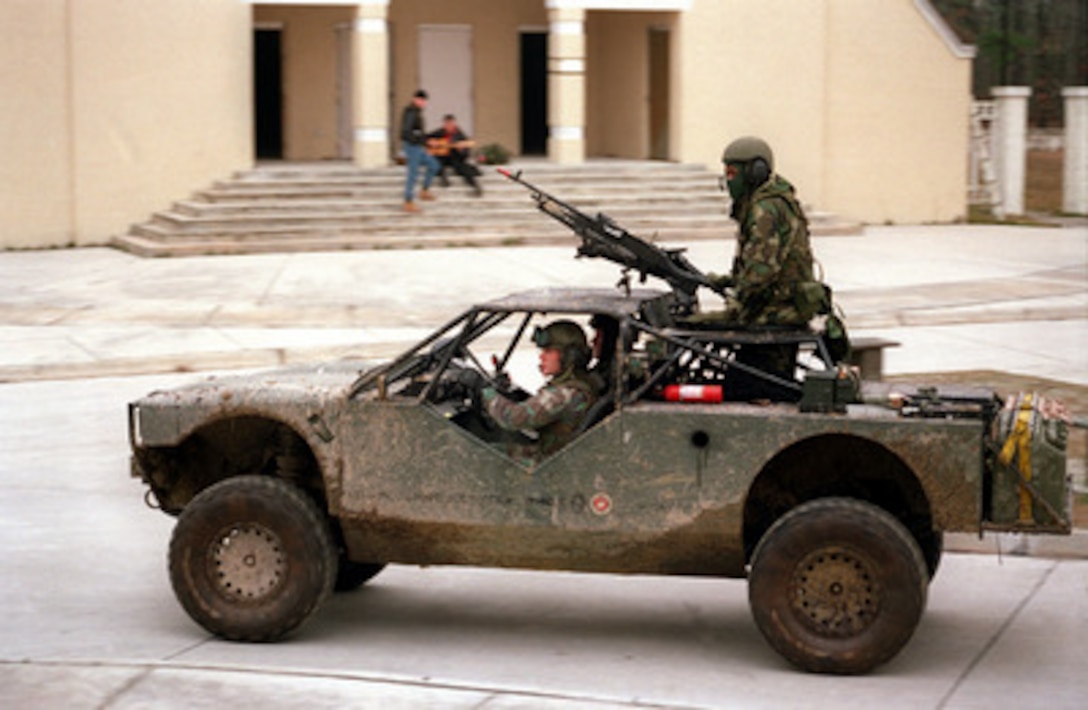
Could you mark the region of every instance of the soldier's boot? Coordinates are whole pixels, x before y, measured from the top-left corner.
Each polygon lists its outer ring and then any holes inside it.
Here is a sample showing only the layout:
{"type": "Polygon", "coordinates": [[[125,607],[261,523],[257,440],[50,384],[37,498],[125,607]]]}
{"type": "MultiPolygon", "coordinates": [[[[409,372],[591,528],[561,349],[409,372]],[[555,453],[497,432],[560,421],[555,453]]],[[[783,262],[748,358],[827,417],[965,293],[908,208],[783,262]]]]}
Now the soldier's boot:
{"type": "Polygon", "coordinates": [[[419,196],[420,199],[426,201],[432,201],[436,199],[434,195],[428,190],[425,189],[420,191],[419,196]]]}

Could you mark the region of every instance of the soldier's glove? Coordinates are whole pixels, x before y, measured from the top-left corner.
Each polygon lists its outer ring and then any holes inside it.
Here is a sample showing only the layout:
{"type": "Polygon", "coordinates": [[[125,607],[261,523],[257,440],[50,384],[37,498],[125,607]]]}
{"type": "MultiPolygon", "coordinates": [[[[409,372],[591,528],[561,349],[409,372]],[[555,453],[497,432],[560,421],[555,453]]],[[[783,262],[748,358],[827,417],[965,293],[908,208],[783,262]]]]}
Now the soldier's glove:
{"type": "Polygon", "coordinates": [[[512,389],[512,384],[509,375],[504,371],[498,371],[493,378],[492,383],[495,389],[503,393],[509,393],[512,389]]]}
{"type": "Polygon", "coordinates": [[[717,274],[713,272],[706,272],[706,278],[707,280],[715,290],[721,291],[730,288],[734,285],[734,281],[731,275],[727,274],[717,274]]]}

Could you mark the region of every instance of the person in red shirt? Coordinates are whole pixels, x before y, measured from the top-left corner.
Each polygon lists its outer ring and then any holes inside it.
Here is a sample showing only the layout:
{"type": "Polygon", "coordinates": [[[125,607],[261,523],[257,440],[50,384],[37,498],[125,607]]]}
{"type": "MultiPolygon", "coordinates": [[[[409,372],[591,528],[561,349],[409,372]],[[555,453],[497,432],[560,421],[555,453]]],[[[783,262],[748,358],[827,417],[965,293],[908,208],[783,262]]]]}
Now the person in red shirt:
{"type": "Polygon", "coordinates": [[[442,128],[427,134],[430,153],[435,156],[439,164],[438,178],[441,185],[446,188],[450,183],[445,175],[446,167],[452,168],[473,190],[475,196],[480,197],[484,192],[476,179],[480,173],[477,167],[470,162],[471,149],[475,147],[475,142],[468,137],[459,126],[453,114],[445,114],[442,128]]]}

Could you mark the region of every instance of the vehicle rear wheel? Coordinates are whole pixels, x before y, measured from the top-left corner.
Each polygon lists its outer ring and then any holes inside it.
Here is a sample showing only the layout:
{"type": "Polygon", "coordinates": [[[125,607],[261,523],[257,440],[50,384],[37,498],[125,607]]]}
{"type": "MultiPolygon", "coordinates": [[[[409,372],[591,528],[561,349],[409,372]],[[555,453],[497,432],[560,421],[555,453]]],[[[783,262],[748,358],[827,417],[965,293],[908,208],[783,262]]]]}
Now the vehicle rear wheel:
{"type": "Polygon", "coordinates": [[[191,618],[210,632],[230,640],[269,641],[279,639],[302,624],[331,592],[337,571],[337,553],[327,521],[314,502],[291,483],[265,476],[240,476],[217,483],[197,495],[183,511],[175,527],[170,545],[169,568],[175,595],[191,618]]]}
{"type": "Polygon", "coordinates": [[[781,517],[761,539],[753,555],[749,585],[749,602],[758,627],[772,647],[788,660],[806,671],[845,674],[865,673],[894,657],[912,636],[925,606],[929,575],[926,564],[913,537],[897,519],[872,504],[849,498],[822,498],[801,505],[781,517]]]}

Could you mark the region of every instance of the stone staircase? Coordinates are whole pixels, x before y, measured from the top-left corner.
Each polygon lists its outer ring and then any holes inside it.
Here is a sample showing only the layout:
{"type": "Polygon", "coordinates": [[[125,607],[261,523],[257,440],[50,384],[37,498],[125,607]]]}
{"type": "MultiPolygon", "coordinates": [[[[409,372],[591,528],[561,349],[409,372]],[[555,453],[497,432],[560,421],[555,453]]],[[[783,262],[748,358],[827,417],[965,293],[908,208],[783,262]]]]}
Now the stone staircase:
{"type": "MultiPolygon", "coordinates": [[[[403,167],[360,169],[348,163],[267,163],[201,190],[111,241],[114,246],[142,256],[173,256],[275,252],[572,243],[573,236],[566,228],[538,211],[527,190],[486,167],[481,181],[485,195],[475,198],[459,176],[450,176],[450,188],[433,186],[437,201],[419,203],[423,212],[409,215],[402,211],[403,167]]],[[[723,237],[735,231],[725,211],[726,201],[717,186],[717,174],[695,165],[645,161],[593,160],[579,166],[563,166],[531,159],[506,166],[545,190],[592,215],[601,210],[639,237],[666,242],[723,237]]],[[[832,216],[809,211],[813,234],[858,234],[861,225],[840,222],[832,216]]]]}

